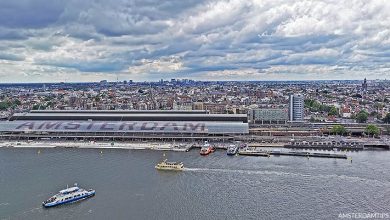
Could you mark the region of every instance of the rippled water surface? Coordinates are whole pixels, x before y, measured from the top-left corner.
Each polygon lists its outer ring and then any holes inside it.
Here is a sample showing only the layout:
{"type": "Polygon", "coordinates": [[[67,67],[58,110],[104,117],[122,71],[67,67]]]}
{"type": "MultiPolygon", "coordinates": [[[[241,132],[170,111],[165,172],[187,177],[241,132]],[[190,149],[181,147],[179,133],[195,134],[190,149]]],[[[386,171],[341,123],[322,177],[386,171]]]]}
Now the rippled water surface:
{"type": "Polygon", "coordinates": [[[337,219],[340,213],[361,212],[390,213],[390,152],[378,151],[351,153],[353,164],[348,160],[313,158],[309,159],[296,157],[274,157],[266,158],[260,157],[226,156],[225,152],[220,151],[205,157],[199,156],[197,149],[187,153],[173,152],[166,153],[169,159],[175,161],[183,161],[187,169],[182,172],[173,172],[155,171],[154,166],[162,157],[162,152],[138,150],[105,150],[101,153],[99,149],[41,149],[39,155],[37,149],[10,149],[0,149],[0,219],[221,219],[337,219]],[[96,196],[85,201],[48,209],[41,208],[41,202],[65,187],[76,182],[82,187],[93,188],[97,191],[96,196]]]}

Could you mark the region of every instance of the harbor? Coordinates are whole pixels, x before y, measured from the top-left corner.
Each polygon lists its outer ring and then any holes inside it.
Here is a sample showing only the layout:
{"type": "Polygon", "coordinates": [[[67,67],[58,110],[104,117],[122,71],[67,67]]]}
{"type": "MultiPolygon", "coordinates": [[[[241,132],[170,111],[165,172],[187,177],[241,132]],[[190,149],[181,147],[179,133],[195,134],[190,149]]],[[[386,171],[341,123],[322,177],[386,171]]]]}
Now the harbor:
{"type": "MultiPolygon", "coordinates": [[[[40,142],[34,141],[28,142],[0,142],[0,147],[3,148],[62,148],[89,149],[100,149],[104,150],[109,149],[145,150],[167,151],[182,152],[187,152],[195,150],[200,150],[205,144],[198,143],[145,143],[105,142],[60,142],[42,141],[40,142]]],[[[220,151],[227,151],[232,146],[237,146],[237,152],[229,154],[233,155],[236,154],[242,156],[256,156],[260,157],[279,156],[311,157],[324,158],[346,159],[348,158],[347,154],[337,153],[334,152],[330,153],[322,150],[310,151],[304,149],[299,151],[292,149],[285,148],[255,147],[250,147],[240,142],[240,146],[233,145],[230,143],[211,143],[214,149],[220,151]]]]}
{"type": "Polygon", "coordinates": [[[329,219],[338,218],[334,213],[353,208],[387,210],[387,203],[377,203],[374,197],[381,200],[388,197],[389,193],[385,190],[389,184],[390,177],[386,170],[389,165],[389,151],[361,151],[348,153],[353,159],[353,164],[346,160],[319,158],[308,159],[304,157],[282,156],[261,157],[239,156],[227,156],[225,151],[221,149],[205,157],[199,155],[199,151],[194,149],[188,152],[165,152],[149,150],[66,148],[41,148],[39,155],[36,148],[0,148],[0,170],[2,177],[0,217],[6,219],[50,219],[73,218],[78,215],[88,219],[121,219],[130,215],[136,219],[176,219],[176,217],[184,219],[208,219],[208,212],[214,212],[214,219],[236,219],[240,216],[247,219],[263,215],[258,206],[270,211],[265,216],[276,216],[281,219],[288,219],[292,212],[298,214],[302,205],[308,208],[308,216],[319,214],[329,219]],[[74,181],[85,187],[95,189],[97,194],[94,198],[52,209],[44,209],[40,203],[74,181]],[[181,172],[157,171],[154,166],[162,160],[164,152],[170,161],[183,161],[186,168],[181,172]],[[231,209],[237,206],[237,201],[245,201],[245,209],[231,209]],[[282,200],[289,209],[275,210],[282,200]],[[321,205],[335,198],[340,199],[326,207],[321,205]],[[143,209],[146,205],[155,207],[147,212],[143,209]],[[168,206],[178,211],[166,213],[168,206]],[[312,202],[313,194],[318,201],[318,205],[312,202]],[[345,198],[357,201],[351,205],[345,198]],[[206,198],[209,204],[203,205],[206,198]],[[199,209],[206,212],[199,213],[199,209]],[[232,199],[220,199],[228,197],[232,199]],[[366,200],[362,198],[374,198],[366,200]]]}

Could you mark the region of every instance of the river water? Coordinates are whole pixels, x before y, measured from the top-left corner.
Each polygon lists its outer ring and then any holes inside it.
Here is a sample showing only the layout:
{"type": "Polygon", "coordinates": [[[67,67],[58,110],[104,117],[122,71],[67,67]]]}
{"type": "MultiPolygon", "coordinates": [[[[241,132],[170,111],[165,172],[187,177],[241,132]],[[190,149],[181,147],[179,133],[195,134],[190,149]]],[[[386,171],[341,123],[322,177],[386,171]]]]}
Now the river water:
{"type": "Polygon", "coordinates": [[[368,151],[352,153],[353,163],[349,160],[320,158],[304,158],[283,156],[266,158],[260,157],[228,156],[221,150],[207,156],[200,156],[197,149],[187,153],[177,152],[167,152],[167,157],[173,161],[183,161],[187,169],[182,172],[156,171],[153,166],[162,158],[162,151],[106,149],[102,151],[98,149],[41,149],[39,154],[37,149],[24,149],[2,148],[0,152],[0,219],[222,219],[337,219],[340,215],[348,213],[390,213],[390,151],[368,151]],[[48,209],[42,208],[41,202],[60,190],[76,182],[83,188],[94,188],[97,196],[80,202],[48,209]]]}

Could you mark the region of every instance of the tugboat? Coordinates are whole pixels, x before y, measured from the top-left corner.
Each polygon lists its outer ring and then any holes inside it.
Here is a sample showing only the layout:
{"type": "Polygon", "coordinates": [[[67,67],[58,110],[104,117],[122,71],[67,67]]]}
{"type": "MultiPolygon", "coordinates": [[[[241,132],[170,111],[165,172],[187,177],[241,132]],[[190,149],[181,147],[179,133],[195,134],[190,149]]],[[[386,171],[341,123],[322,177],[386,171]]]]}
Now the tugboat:
{"type": "Polygon", "coordinates": [[[167,170],[176,171],[180,171],[184,170],[184,166],[182,162],[167,162],[167,159],[164,160],[156,165],[155,168],[159,170],[167,170]]]}
{"type": "Polygon", "coordinates": [[[47,208],[78,201],[91,197],[95,195],[95,190],[91,189],[85,190],[85,189],[78,188],[76,183],[75,186],[61,190],[55,195],[51,197],[47,200],[42,203],[43,206],[47,208]]]}
{"type": "Polygon", "coordinates": [[[235,145],[230,145],[227,150],[227,155],[231,155],[229,156],[236,155],[238,153],[238,149],[240,149],[235,145]]]}
{"type": "Polygon", "coordinates": [[[205,143],[203,147],[201,148],[200,153],[202,155],[207,155],[215,151],[215,148],[212,146],[206,141],[205,142],[205,143]]]}

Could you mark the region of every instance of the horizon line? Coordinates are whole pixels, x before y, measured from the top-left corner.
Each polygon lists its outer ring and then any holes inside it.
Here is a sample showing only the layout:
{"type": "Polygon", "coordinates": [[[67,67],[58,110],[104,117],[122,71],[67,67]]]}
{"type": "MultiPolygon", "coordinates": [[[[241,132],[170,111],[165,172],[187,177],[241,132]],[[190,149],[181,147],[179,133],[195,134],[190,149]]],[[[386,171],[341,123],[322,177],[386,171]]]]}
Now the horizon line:
{"type": "MultiPolygon", "coordinates": [[[[180,80],[179,83],[183,80],[190,80],[194,82],[241,82],[239,83],[246,82],[308,82],[329,81],[362,81],[365,79],[320,79],[316,80],[312,79],[304,80],[201,80],[185,79],[180,79],[176,78],[175,80],[180,80]]],[[[78,82],[77,81],[71,82],[58,81],[56,82],[4,82],[0,83],[0,85],[24,84],[82,84],[97,83],[101,83],[106,80],[101,80],[100,81],[78,82]]],[[[142,81],[132,81],[132,83],[160,83],[160,81],[151,81],[146,80],[142,81]]],[[[108,81],[103,83],[122,83],[125,81],[129,84],[129,80],[116,81],[109,81],[107,80],[108,81]]],[[[367,81],[389,81],[386,79],[367,79],[367,81]]],[[[171,83],[171,80],[164,80],[164,83],[171,83]]]]}

